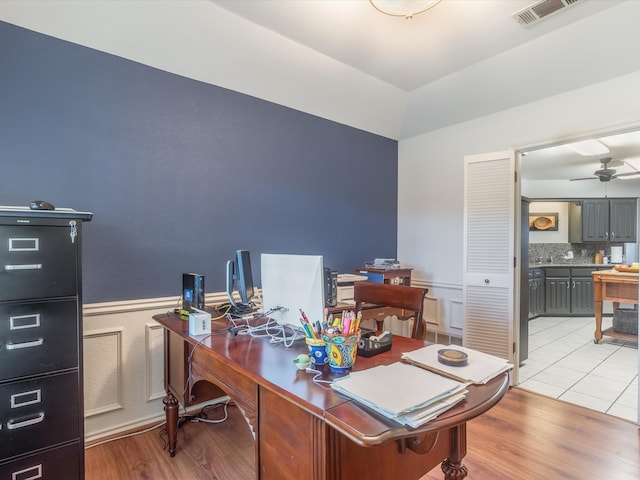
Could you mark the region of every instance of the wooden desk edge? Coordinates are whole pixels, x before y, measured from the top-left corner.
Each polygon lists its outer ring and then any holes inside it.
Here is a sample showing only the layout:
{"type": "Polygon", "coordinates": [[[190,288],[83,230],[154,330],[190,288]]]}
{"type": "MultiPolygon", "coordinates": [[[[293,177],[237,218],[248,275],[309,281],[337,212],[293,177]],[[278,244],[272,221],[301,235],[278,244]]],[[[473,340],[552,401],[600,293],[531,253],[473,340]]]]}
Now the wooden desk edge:
{"type": "MultiPolygon", "coordinates": [[[[356,444],[367,447],[378,446],[395,440],[413,438],[455,426],[473,419],[489,410],[503,398],[509,387],[509,372],[504,372],[491,381],[501,378],[501,382],[494,394],[481,403],[470,409],[457,412],[463,407],[464,403],[451,409],[433,420],[415,429],[399,425],[380,434],[368,436],[354,430],[331,414],[331,410],[325,412],[324,421],[331,427],[348,438],[356,444]]],[[[356,405],[371,414],[375,415],[355,400],[344,402],[356,405]]]]}

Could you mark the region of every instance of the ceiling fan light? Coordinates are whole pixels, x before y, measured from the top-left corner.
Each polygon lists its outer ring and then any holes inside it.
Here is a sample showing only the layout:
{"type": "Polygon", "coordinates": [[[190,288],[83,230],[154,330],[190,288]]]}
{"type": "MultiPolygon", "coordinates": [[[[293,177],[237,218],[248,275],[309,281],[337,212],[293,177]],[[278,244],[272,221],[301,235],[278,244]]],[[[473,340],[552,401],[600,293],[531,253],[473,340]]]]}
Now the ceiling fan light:
{"type": "Polygon", "coordinates": [[[600,155],[609,153],[609,149],[603,144],[597,140],[593,139],[585,140],[564,145],[581,156],[589,156],[600,155]]]}
{"type": "Polygon", "coordinates": [[[442,0],[369,0],[373,7],[377,10],[386,15],[403,17],[406,19],[410,19],[414,16],[427,11],[442,0]]]}

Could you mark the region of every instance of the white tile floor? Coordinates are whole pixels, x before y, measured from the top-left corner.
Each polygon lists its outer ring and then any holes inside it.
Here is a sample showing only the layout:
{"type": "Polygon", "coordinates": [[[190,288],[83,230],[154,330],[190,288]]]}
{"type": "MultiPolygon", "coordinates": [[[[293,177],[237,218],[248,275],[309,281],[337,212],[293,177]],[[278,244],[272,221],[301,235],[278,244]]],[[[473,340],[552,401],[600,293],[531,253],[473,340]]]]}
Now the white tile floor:
{"type": "MultiPolygon", "coordinates": [[[[593,317],[541,317],[529,321],[529,350],[528,359],[521,364],[519,371],[519,387],[525,389],[636,422],[638,418],[638,354],[637,343],[604,336],[598,344],[593,343],[593,335],[595,322],[593,317]]],[[[603,322],[603,329],[611,326],[611,318],[604,317],[603,322]]]]}

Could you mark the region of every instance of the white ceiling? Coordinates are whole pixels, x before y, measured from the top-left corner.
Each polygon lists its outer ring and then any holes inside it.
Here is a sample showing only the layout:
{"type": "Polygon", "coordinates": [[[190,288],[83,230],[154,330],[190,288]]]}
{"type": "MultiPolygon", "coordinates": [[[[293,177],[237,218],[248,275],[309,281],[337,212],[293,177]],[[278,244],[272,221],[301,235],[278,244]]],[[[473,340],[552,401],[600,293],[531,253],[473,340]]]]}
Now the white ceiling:
{"type": "Polygon", "coordinates": [[[528,27],[523,27],[511,15],[533,4],[537,0],[443,0],[431,9],[410,19],[388,16],[380,13],[366,0],[210,0],[222,7],[254,23],[408,92],[417,89],[465,68],[495,56],[616,5],[621,2],[614,0],[583,0],[561,10],[528,27]]]}
{"type": "MultiPolygon", "coordinates": [[[[621,3],[617,1],[583,0],[542,19],[537,23],[524,27],[513,18],[513,14],[538,2],[534,0],[443,0],[433,8],[410,19],[386,16],[374,9],[367,0],[299,0],[295,1],[269,0],[211,0],[216,4],[256,24],[406,91],[410,92],[447,77],[470,66],[487,60],[621,3]]],[[[521,177],[531,180],[553,180],[588,177],[601,167],[599,159],[606,156],[614,159],[609,166],[621,173],[634,171],[624,160],[640,169],[640,133],[634,132],[600,139],[610,150],[609,154],[586,158],[561,145],[529,152],[521,167],[521,177]]],[[[542,63],[545,59],[537,52],[536,57],[521,59],[524,63],[513,68],[525,68],[527,62],[542,63]]]]}

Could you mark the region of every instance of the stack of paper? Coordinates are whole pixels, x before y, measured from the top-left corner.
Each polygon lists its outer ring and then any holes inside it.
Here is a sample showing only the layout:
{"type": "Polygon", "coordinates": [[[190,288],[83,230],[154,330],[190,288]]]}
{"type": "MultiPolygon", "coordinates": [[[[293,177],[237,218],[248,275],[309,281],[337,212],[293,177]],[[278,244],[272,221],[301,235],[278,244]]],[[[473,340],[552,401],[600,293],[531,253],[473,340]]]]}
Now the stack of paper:
{"type": "Polygon", "coordinates": [[[437,344],[434,344],[411,352],[403,353],[402,359],[409,363],[462,382],[469,382],[477,384],[483,384],[500,374],[514,367],[505,360],[498,357],[470,349],[455,345],[446,346],[437,344]],[[453,349],[465,352],[468,356],[467,364],[462,366],[450,366],[443,364],[438,361],[438,350],[442,349],[453,349]]]}
{"type": "Polygon", "coordinates": [[[390,365],[382,365],[366,370],[352,373],[348,376],[336,380],[332,385],[334,389],[356,400],[388,418],[403,424],[417,427],[433,419],[465,398],[467,384],[451,379],[411,365],[398,362],[390,365]]]}

